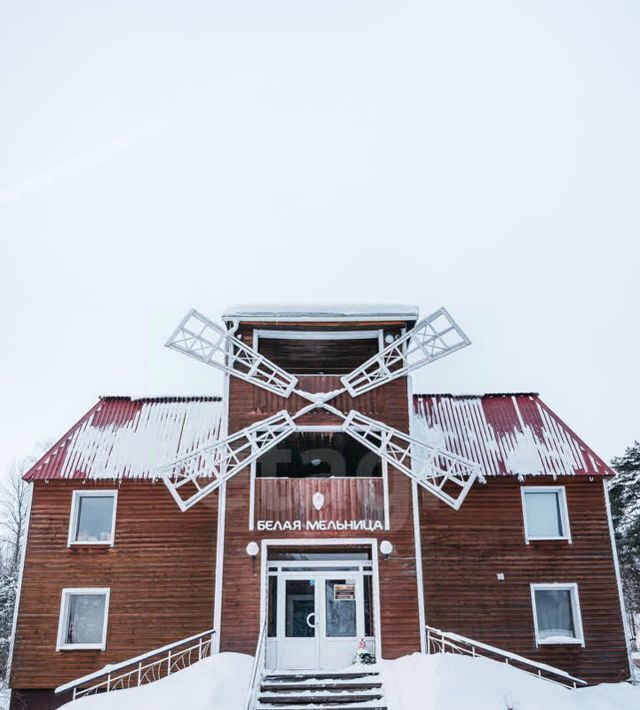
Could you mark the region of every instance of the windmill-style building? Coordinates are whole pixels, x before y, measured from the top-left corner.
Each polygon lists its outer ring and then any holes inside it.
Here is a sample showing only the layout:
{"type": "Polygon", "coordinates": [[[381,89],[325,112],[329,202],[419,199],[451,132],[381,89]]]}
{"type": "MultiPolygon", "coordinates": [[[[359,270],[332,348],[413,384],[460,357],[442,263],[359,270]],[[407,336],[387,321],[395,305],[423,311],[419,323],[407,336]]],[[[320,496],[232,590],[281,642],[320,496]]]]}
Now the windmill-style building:
{"type": "Polygon", "coordinates": [[[612,471],[536,394],[448,395],[413,394],[410,372],[468,345],[470,341],[444,308],[421,321],[415,307],[377,305],[369,307],[242,307],[227,309],[221,326],[191,310],[166,345],[225,373],[223,397],[102,397],[26,475],[33,492],[12,659],[12,708],[53,708],[70,698],[53,690],[104,667],[199,634],[200,654],[226,650],[258,655],[266,668],[326,671],[350,665],[360,645],[372,656],[390,658],[430,649],[441,629],[559,669],[589,683],[627,679],[629,672],[624,616],[606,489],[612,471]]]}

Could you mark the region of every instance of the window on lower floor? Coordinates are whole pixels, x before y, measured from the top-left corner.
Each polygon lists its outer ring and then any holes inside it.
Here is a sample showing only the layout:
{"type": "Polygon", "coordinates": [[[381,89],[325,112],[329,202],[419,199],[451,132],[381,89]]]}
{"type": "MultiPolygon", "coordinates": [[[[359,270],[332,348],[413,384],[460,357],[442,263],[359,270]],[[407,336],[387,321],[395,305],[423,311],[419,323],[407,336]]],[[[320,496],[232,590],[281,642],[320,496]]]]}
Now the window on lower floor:
{"type": "Polygon", "coordinates": [[[565,490],[564,486],[550,487],[532,487],[522,487],[522,499],[526,541],[537,540],[570,540],[569,524],[565,490]]]}
{"type": "Polygon", "coordinates": [[[537,644],[584,644],[577,584],[532,584],[531,589],[536,640],[537,644]]]}
{"type": "Polygon", "coordinates": [[[62,593],[57,646],[58,650],[105,649],[109,600],[110,589],[106,588],[97,588],[86,589],[64,589],[62,593]]]}
{"type": "Polygon", "coordinates": [[[74,491],[73,495],[69,533],[69,545],[76,544],[94,544],[113,545],[114,535],[117,491],[100,490],[98,491],[74,491]]]}

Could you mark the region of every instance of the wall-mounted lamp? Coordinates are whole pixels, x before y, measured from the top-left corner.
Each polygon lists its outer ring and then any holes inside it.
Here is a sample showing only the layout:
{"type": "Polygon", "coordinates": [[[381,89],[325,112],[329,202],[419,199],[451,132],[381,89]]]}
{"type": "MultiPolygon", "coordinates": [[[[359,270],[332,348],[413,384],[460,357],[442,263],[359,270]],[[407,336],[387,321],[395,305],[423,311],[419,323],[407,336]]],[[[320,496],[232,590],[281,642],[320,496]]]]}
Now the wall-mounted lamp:
{"type": "Polygon", "coordinates": [[[394,334],[388,333],[385,336],[384,340],[387,345],[391,344],[395,339],[393,335],[394,334]]]}
{"type": "Polygon", "coordinates": [[[387,560],[393,551],[393,546],[391,542],[387,540],[383,540],[380,545],[380,551],[383,555],[383,559],[387,560]]]}
{"type": "Polygon", "coordinates": [[[246,554],[254,560],[258,555],[260,550],[259,545],[255,542],[250,542],[246,547],[246,554]]]}

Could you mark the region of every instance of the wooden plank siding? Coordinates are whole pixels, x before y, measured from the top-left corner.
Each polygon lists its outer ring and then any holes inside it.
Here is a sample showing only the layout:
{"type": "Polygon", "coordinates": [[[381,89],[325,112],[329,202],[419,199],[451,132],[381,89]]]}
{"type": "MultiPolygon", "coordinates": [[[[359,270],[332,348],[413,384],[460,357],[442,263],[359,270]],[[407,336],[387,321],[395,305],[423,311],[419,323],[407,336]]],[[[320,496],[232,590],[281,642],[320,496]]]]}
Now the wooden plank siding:
{"type": "MultiPolygon", "coordinates": [[[[284,409],[293,414],[309,404],[308,400],[294,393],[287,399],[243,381],[234,379],[229,383],[233,398],[230,404],[230,417],[233,409],[234,429],[229,431],[235,431],[284,409]]],[[[388,411],[389,403],[395,401],[402,407],[407,405],[407,392],[406,379],[402,378],[384,386],[363,394],[355,399],[345,393],[338,396],[328,403],[346,414],[353,408],[361,412],[390,424],[388,411]]],[[[341,388],[340,377],[331,375],[315,376],[299,376],[299,389],[312,393],[333,391],[341,388]]],[[[339,418],[323,409],[317,409],[306,415],[299,423],[338,426],[341,422],[339,418]]]]}
{"type": "Polygon", "coordinates": [[[164,484],[147,481],[125,481],[119,486],[110,482],[45,481],[35,483],[12,668],[11,684],[13,688],[51,688],[102,668],[105,664],[117,662],[212,628],[217,518],[217,492],[184,514],[179,510],[164,484]],[[106,650],[56,651],[61,590],[67,587],[107,587],[111,588],[106,650]],[[72,490],[118,489],[115,540],[114,547],[83,546],[67,547],[72,490]]]}
{"type": "Polygon", "coordinates": [[[384,501],[383,480],[379,478],[309,478],[299,479],[277,478],[256,478],[255,483],[255,521],[300,521],[304,524],[308,521],[324,521],[363,520],[384,523],[384,501]],[[324,496],[324,505],[317,511],[312,502],[313,496],[317,491],[324,496]]]}
{"type": "Polygon", "coordinates": [[[427,492],[420,489],[420,502],[426,618],[428,624],[446,631],[455,632],[562,669],[591,683],[628,679],[629,669],[604,498],[603,478],[569,477],[555,480],[541,477],[527,478],[526,485],[565,485],[572,541],[539,541],[525,542],[520,488],[522,484],[514,477],[489,478],[487,483],[475,485],[458,512],[452,510],[427,492]],[[543,645],[536,649],[530,583],[577,583],[586,646],[543,645]],[[498,581],[497,573],[504,573],[505,581],[498,581]]]}
{"type": "MultiPolygon", "coordinates": [[[[248,542],[266,539],[284,539],[375,538],[379,541],[387,539],[395,546],[394,554],[388,561],[380,560],[380,597],[383,655],[387,658],[393,658],[420,650],[420,643],[411,483],[404,474],[389,466],[390,530],[375,533],[344,531],[304,531],[268,533],[248,530],[249,488],[249,472],[245,471],[228,483],[226,497],[221,650],[254,654],[259,631],[260,597],[260,562],[249,558],[244,551],[248,542]]],[[[285,400],[237,379],[231,379],[229,385],[229,431],[233,432],[283,409],[293,414],[309,402],[295,394],[285,400]]],[[[344,393],[330,403],[346,413],[353,408],[406,432],[409,427],[409,410],[406,378],[400,378],[355,399],[344,393]]],[[[305,376],[300,378],[299,388],[312,392],[331,391],[340,388],[339,378],[332,376],[305,376]]],[[[317,410],[298,420],[299,424],[340,425],[341,419],[323,410],[317,410]]],[[[348,513],[343,503],[338,513],[342,520],[348,513]]],[[[246,342],[251,342],[251,332],[247,328],[243,332],[246,342]]]]}

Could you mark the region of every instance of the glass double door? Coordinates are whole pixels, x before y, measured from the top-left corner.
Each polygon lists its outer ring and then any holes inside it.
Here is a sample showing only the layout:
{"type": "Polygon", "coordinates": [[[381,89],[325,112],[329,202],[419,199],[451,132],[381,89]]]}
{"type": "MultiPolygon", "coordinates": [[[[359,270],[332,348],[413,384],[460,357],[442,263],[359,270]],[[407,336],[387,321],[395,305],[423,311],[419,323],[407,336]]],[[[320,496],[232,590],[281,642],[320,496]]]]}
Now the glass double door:
{"type": "Polygon", "coordinates": [[[359,640],[365,636],[363,577],[361,573],[312,573],[296,572],[292,573],[280,573],[278,580],[277,649],[277,667],[284,669],[309,669],[340,668],[351,664],[355,656],[359,640]]]}

